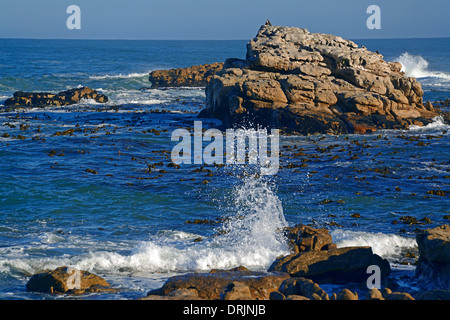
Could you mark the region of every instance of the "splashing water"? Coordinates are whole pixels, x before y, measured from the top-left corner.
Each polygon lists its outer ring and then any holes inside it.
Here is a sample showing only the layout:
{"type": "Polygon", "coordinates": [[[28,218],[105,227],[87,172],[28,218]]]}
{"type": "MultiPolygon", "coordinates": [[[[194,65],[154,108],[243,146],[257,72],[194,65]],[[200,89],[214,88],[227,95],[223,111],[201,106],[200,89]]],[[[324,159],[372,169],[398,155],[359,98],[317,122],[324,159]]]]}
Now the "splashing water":
{"type": "Polygon", "coordinates": [[[436,78],[442,78],[450,81],[450,74],[442,72],[436,71],[432,71],[428,69],[429,65],[428,61],[421,56],[417,55],[413,55],[407,52],[404,52],[397,58],[395,60],[401,63],[402,67],[401,71],[405,72],[406,75],[410,77],[421,78],[433,77],[436,78]]]}
{"type": "MultiPolygon", "coordinates": [[[[188,232],[172,230],[167,230],[159,232],[148,241],[143,242],[138,245],[128,254],[115,250],[97,248],[87,254],[72,256],[66,255],[62,257],[6,259],[0,263],[4,267],[10,268],[25,265],[27,272],[31,273],[41,269],[51,269],[63,265],[69,265],[76,268],[96,273],[106,273],[112,275],[161,273],[174,272],[207,271],[215,268],[220,269],[227,269],[242,265],[250,269],[263,271],[267,269],[277,256],[288,253],[288,247],[280,231],[287,225],[283,212],[282,204],[268,181],[252,176],[246,176],[232,191],[232,201],[229,205],[234,213],[233,217],[222,225],[217,231],[227,231],[222,234],[197,242],[191,241],[200,236],[188,232]]],[[[67,245],[62,242],[61,246],[67,245]]]]}

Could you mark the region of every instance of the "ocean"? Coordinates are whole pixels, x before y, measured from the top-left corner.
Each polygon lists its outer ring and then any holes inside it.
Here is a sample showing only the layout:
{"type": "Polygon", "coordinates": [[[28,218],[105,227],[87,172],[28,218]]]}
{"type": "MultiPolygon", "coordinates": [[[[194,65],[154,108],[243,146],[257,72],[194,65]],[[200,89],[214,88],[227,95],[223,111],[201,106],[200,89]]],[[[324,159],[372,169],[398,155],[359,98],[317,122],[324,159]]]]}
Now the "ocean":
{"type": "MultiPolygon", "coordinates": [[[[375,253],[389,260],[403,291],[418,291],[414,278],[415,262],[418,254],[415,231],[448,223],[450,212],[450,126],[440,118],[423,128],[412,127],[408,130],[386,130],[364,135],[280,136],[280,169],[275,176],[257,177],[249,166],[180,165],[171,167],[170,152],[177,142],[170,141],[172,132],[179,127],[192,128],[198,112],[206,106],[204,88],[150,89],[148,75],[152,70],[175,68],[222,61],[230,57],[245,58],[246,41],[153,41],[0,39],[0,107],[16,91],[57,92],[86,85],[107,95],[110,100],[104,105],[88,100],[76,105],[0,113],[0,299],[74,299],[70,296],[56,296],[27,292],[25,285],[32,274],[42,270],[68,266],[92,272],[105,278],[119,292],[90,294],[83,299],[135,299],[145,296],[148,291],[160,287],[168,277],[186,272],[233,268],[242,264],[252,270],[266,270],[277,256],[289,251],[280,229],[300,223],[327,228],[338,246],[370,245],[375,253]]],[[[417,77],[424,89],[424,102],[450,99],[450,38],[436,39],[400,39],[354,40],[360,45],[381,53],[387,61],[400,61],[407,75],[417,77]]],[[[220,120],[203,121],[204,128],[218,128],[220,120]]]]}

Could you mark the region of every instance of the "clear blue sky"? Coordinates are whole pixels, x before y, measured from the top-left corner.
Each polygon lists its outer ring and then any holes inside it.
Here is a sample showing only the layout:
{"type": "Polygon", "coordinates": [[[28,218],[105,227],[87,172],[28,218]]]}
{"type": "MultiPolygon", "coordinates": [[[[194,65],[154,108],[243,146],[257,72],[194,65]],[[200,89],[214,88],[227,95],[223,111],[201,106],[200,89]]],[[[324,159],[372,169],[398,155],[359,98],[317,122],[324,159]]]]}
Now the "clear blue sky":
{"type": "Polygon", "coordinates": [[[238,39],[247,40],[254,37],[260,25],[268,18],[275,25],[303,27],[313,32],[330,33],[353,39],[364,38],[450,37],[450,0],[307,0],[158,0],[0,0],[0,38],[48,38],[87,39],[238,39]],[[67,15],[66,8],[70,5],[78,5],[81,9],[81,30],[67,30],[66,25],[67,15]],[[366,12],[367,7],[372,4],[378,5],[381,9],[381,30],[368,30],[365,22],[369,16],[366,12]]]}

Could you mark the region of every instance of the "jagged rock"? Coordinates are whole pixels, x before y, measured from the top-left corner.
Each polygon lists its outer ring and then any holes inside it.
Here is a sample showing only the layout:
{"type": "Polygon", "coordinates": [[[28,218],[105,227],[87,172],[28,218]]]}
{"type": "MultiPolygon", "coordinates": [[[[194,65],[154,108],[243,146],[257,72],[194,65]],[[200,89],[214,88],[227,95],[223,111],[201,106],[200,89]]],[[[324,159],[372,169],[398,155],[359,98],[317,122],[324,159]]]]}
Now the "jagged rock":
{"type": "Polygon", "coordinates": [[[431,104],[423,105],[423,91],[420,84],[415,78],[407,77],[401,71],[401,63],[384,61],[382,55],[370,51],[353,42],[334,35],[311,33],[307,29],[275,26],[268,24],[261,27],[256,37],[248,42],[246,60],[227,59],[221,72],[217,73],[209,82],[206,88],[206,102],[209,112],[223,121],[226,126],[235,127],[241,126],[250,127],[262,126],[281,129],[282,131],[302,134],[329,133],[337,134],[350,132],[363,133],[370,132],[380,129],[396,129],[407,128],[410,124],[421,125],[429,123],[438,114],[431,104]]]}
{"type": "Polygon", "coordinates": [[[312,251],[328,250],[335,249],[336,245],[332,242],[332,238],[328,230],[323,228],[319,229],[313,228],[309,226],[299,224],[293,227],[289,227],[285,228],[285,234],[289,244],[292,252],[295,253],[304,252],[314,250],[312,251]]]}
{"type": "Polygon", "coordinates": [[[346,247],[332,250],[314,251],[303,252],[289,255],[279,258],[269,267],[268,271],[276,271],[287,272],[293,277],[305,277],[318,282],[339,283],[350,281],[353,282],[363,282],[368,279],[367,268],[372,265],[376,265],[380,268],[382,280],[389,275],[391,269],[388,261],[373,253],[371,247],[346,247]]]}
{"type": "Polygon", "coordinates": [[[250,286],[241,282],[236,281],[227,285],[222,291],[220,295],[220,299],[223,300],[252,300],[253,296],[250,289],[250,286]]]}
{"type": "Polygon", "coordinates": [[[83,88],[78,88],[60,92],[58,94],[46,93],[34,93],[18,91],[14,93],[13,98],[7,99],[4,103],[5,107],[37,107],[39,108],[49,106],[64,106],[78,103],[84,99],[91,99],[98,103],[106,103],[108,100],[107,96],[99,93],[97,91],[87,87],[81,87],[83,88]]]}
{"type": "Polygon", "coordinates": [[[418,278],[421,285],[426,288],[432,288],[450,290],[450,225],[444,225],[432,229],[428,229],[416,235],[419,251],[419,258],[416,270],[416,275],[418,278]]]}
{"type": "Polygon", "coordinates": [[[177,289],[171,292],[165,296],[159,295],[149,295],[145,297],[139,298],[139,300],[204,300],[199,297],[198,292],[196,289],[189,289],[184,288],[180,289],[177,289]]]}
{"type": "Polygon", "coordinates": [[[287,296],[285,300],[312,300],[308,298],[300,295],[290,295],[288,296],[287,296]]]}
{"type": "Polygon", "coordinates": [[[68,267],[64,266],[53,270],[44,271],[33,275],[26,284],[27,291],[56,294],[80,294],[94,292],[111,291],[115,291],[106,280],[94,274],[81,270],[70,270],[68,267]],[[77,287],[74,276],[74,272],[79,272],[79,287],[77,287]]]}
{"type": "Polygon", "coordinates": [[[358,294],[355,292],[353,292],[348,289],[342,289],[337,295],[336,300],[359,300],[358,298],[358,294]]]}
{"type": "Polygon", "coordinates": [[[365,299],[368,300],[385,300],[380,290],[379,290],[375,288],[371,288],[366,294],[365,299]]]}
{"type": "Polygon", "coordinates": [[[275,291],[271,292],[269,296],[269,300],[286,300],[286,296],[285,295],[278,291],[275,291]]]}
{"type": "Polygon", "coordinates": [[[166,70],[155,70],[150,73],[149,80],[152,84],[151,88],[170,87],[205,87],[214,74],[222,70],[223,66],[223,63],[213,63],[211,64],[207,64],[194,66],[187,68],[181,68],[166,70]]]}
{"type": "Polygon", "coordinates": [[[385,296],[386,300],[415,300],[409,293],[399,292],[393,292],[385,296]]]}
{"type": "Polygon", "coordinates": [[[312,280],[301,277],[292,277],[294,278],[287,279],[281,284],[278,290],[279,293],[287,297],[294,295],[302,296],[307,298],[311,300],[329,300],[329,296],[324,290],[320,288],[320,286],[312,281],[312,280]]]}
{"type": "Polygon", "coordinates": [[[277,291],[280,285],[285,279],[289,278],[289,274],[282,272],[258,272],[250,271],[242,266],[231,270],[213,270],[208,273],[191,273],[169,278],[161,288],[149,291],[148,296],[159,296],[168,297],[173,292],[180,289],[195,289],[200,299],[210,300],[223,299],[228,299],[265,300],[269,299],[271,292],[277,291]]]}

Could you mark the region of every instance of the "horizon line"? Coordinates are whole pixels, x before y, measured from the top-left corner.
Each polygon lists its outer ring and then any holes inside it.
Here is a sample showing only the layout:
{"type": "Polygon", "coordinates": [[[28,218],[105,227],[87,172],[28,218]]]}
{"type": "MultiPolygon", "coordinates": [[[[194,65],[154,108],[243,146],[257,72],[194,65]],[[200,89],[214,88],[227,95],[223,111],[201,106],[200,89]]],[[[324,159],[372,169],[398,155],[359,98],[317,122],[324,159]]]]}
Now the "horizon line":
{"type": "MultiPolygon", "coordinates": [[[[71,40],[94,41],[248,41],[253,38],[247,39],[153,39],[139,38],[135,39],[119,38],[61,38],[57,37],[53,38],[43,38],[21,37],[0,37],[1,40],[71,40]]],[[[394,37],[390,38],[382,37],[360,38],[355,38],[349,37],[344,39],[353,40],[394,40],[417,39],[445,39],[450,38],[450,36],[439,36],[435,37],[394,37]]]]}

